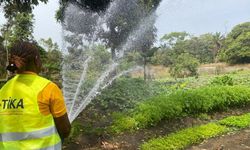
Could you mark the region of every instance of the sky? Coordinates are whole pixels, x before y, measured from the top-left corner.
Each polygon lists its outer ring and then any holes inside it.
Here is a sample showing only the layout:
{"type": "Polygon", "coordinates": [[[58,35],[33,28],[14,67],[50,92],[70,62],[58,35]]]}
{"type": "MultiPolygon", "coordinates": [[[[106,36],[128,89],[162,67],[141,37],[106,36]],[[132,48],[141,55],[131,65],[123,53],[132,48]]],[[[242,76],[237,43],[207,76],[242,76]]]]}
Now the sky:
{"type": "Polygon", "coordinates": [[[158,37],[162,37],[164,34],[175,31],[186,31],[191,34],[198,35],[210,32],[214,33],[215,32],[220,32],[224,34],[230,32],[232,28],[236,25],[240,23],[246,22],[250,22],[250,0],[173,0],[163,0],[157,12],[158,14],[158,19],[156,25],[158,29],[158,37]]]}
{"type": "MultiPolygon", "coordinates": [[[[181,31],[185,31],[194,35],[199,35],[207,33],[211,33],[220,32],[224,34],[230,32],[233,27],[238,24],[245,22],[250,22],[250,0],[162,0],[160,6],[157,10],[158,18],[156,23],[158,39],[159,39],[165,34],[172,32],[181,31]]],[[[38,40],[42,38],[46,39],[50,37],[56,42],[60,45],[62,45],[62,35],[61,28],[60,24],[56,22],[55,17],[55,12],[59,7],[58,1],[54,0],[49,0],[49,4],[41,4],[34,9],[35,20],[34,37],[38,40]]],[[[5,22],[2,11],[0,11],[0,26],[5,22]]]]}

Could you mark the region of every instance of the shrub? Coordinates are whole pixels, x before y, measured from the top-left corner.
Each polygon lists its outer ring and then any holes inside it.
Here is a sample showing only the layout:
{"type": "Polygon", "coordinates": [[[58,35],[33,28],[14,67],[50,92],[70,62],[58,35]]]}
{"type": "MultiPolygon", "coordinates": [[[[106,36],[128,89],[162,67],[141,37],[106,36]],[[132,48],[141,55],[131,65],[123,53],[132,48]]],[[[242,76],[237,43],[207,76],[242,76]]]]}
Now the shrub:
{"type": "Polygon", "coordinates": [[[178,56],[170,67],[170,75],[173,77],[177,78],[181,78],[191,76],[195,76],[199,75],[197,73],[199,64],[199,60],[193,56],[187,53],[184,53],[178,56]]]}

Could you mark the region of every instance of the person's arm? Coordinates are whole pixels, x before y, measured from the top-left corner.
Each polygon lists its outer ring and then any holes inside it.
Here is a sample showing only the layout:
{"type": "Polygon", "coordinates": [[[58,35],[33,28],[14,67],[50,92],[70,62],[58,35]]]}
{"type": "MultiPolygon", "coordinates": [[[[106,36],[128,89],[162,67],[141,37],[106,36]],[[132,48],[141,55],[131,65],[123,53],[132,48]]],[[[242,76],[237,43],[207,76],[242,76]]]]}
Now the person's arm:
{"type": "Polygon", "coordinates": [[[53,85],[53,87],[51,91],[50,100],[50,112],[51,112],[54,119],[55,124],[59,134],[61,138],[62,139],[66,138],[69,136],[71,127],[69,119],[67,114],[66,107],[64,100],[63,95],[61,91],[56,85],[57,84],[52,83],[51,86],[53,85]]]}
{"type": "Polygon", "coordinates": [[[61,138],[62,139],[66,138],[68,137],[70,133],[71,127],[70,121],[69,121],[67,113],[63,115],[63,116],[55,118],[54,119],[56,127],[61,138]]]}

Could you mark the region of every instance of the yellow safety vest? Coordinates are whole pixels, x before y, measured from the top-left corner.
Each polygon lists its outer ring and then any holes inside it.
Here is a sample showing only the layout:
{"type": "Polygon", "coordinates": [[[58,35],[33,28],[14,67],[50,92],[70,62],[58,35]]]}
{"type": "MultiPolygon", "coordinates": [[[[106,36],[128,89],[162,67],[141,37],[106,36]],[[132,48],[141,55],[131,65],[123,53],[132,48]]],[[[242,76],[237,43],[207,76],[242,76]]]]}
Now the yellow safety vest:
{"type": "Polygon", "coordinates": [[[0,150],[61,150],[61,140],[55,126],[54,120],[52,115],[48,115],[46,116],[40,113],[37,99],[39,92],[41,92],[50,81],[36,75],[28,74],[19,74],[5,84],[0,91],[0,150]]]}

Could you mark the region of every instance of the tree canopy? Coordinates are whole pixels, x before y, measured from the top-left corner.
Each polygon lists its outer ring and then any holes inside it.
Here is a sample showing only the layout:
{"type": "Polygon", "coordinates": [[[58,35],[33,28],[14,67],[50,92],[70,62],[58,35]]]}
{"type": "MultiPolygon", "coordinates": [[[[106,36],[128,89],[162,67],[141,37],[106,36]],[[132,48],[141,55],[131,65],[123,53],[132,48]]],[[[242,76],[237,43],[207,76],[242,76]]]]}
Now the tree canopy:
{"type": "MultiPolygon", "coordinates": [[[[61,0],[60,3],[60,8],[57,13],[57,19],[62,21],[64,19],[64,15],[65,7],[66,7],[68,3],[73,3],[77,5],[95,12],[98,12],[105,11],[107,7],[108,7],[110,3],[118,0],[61,0]]],[[[148,9],[152,10],[157,8],[161,0],[139,0],[139,2],[145,5],[148,9]]]]}
{"type": "Polygon", "coordinates": [[[12,45],[10,44],[18,40],[33,40],[33,35],[32,37],[33,29],[33,23],[34,17],[32,13],[33,8],[41,3],[46,3],[49,1],[47,0],[0,0],[0,7],[2,7],[4,12],[4,15],[7,20],[6,24],[5,24],[1,30],[4,40],[7,44],[4,46],[12,45]]]}
{"type": "Polygon", "coordinates": [[[222,59],[230,63],[250,63],[250,22],[246,22],[238,25],[234,27],[230,33],[228,35],[226,39],[224,47],[220,54],[221,58],[222,59]]]}
{"type": "Polygon", "coordinates": [[[46,3],[49,1],[47,0],[0,0],[0,6],[2,6],[4,10],[5,14],[6,19],[7,18],[15,16],[18,13],[31,13],[33,8],[35,7],[33,6],[37,6],[40,2],[46,3]]]}
{"type": "MultiPolygon", "coordinates": [[[[112,55],[113,59],[118,48],[119,48],[138,25],[142,19],[150,15],[153,10],[159,6],[160,0],[153,1],[143,0],[134,1],[122,0],[114,0],[113,3],[118,3],[117,7],[118,7],[116,12],[112,14],[112,17],[106,19],[106,25],[105,23],[107,29],[101,30],[96,34],[98,34],[98,38],[94,40],[99,40],[104,42],[107,47],[111,48],[112,55]]],[[[86,37],[94,35],[94,28],[97,24],[97,16],[88,13],[93,13],[97,12],[98,13],[106,10],[107,6],[110,4],[111,0],[97,1],[88,0],[74,1],[65,0],[61,2],[61,9],[57,13],[57,18],[65,23],[66,29],[74,33],[81,34],[85,35],[86,37]],[[65,8],[69,2],[75,4],[79,7],[86,11],[80,15],[75,19],[72,18],[76,16],[70,17],[66,17],[65,8]],[[82,20],[76,25],[72,25],[72,23],[75,24],[74,20],[82,20]],[[82,28],[78,29],[79,25],[82,28]],[[66,18],[67,20],[63,20],[66,18]]],[[[147,32],[147,39],[144,41],[150,41],[148,40],[154,41],[156,29],[152,25],[152,30],[147,32]]]]}

